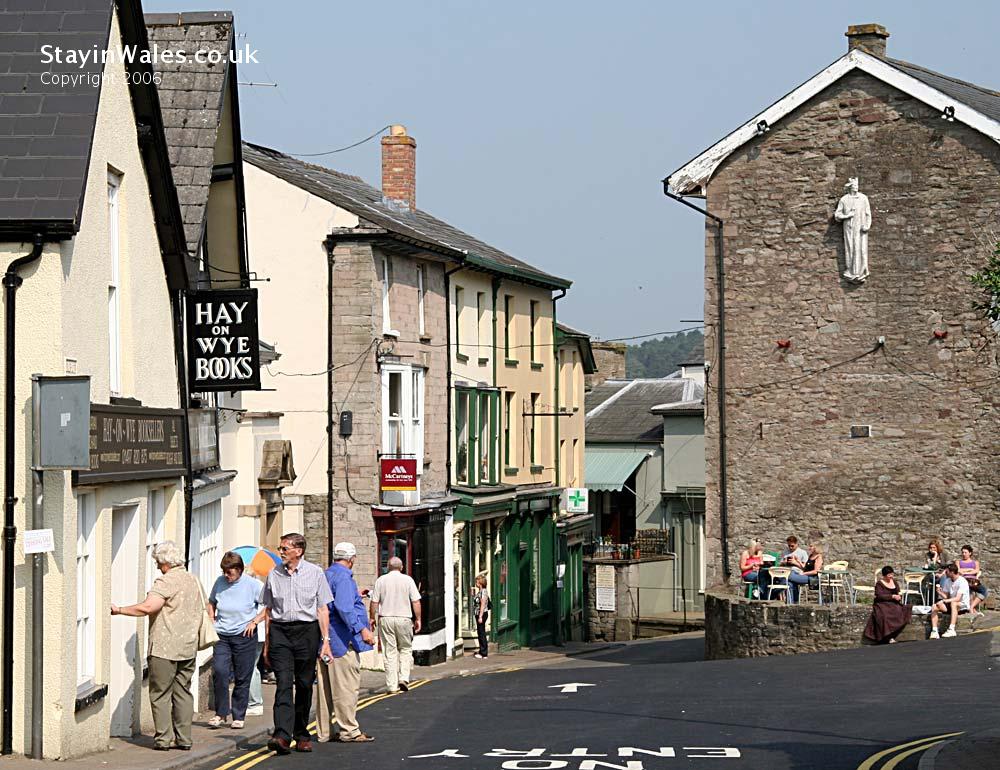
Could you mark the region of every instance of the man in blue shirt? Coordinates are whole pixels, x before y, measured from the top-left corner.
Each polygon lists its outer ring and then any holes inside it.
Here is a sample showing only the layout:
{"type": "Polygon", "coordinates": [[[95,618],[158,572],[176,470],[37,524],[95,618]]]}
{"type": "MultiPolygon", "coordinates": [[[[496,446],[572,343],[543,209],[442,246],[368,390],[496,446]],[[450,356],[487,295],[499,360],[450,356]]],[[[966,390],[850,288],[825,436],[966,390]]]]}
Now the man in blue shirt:
{"type": "Polygon", "coordinates": [[[369,742],[375,740],[361,731],[357,722],[356,714],[360,679],[360,652],[372,649],[374,638],[368,622],[368,613],[353,576],[356,548],[351,542],[340,542],[334,548],[334,563],[324,572],[334,599],[329,605],[331,658],[323,658],[317,663],[319,686],[317,693],[317,732],[320,741],[369,742]],[[338,733],[335,739],[331,734],[331,717],[337,721],[338,733]]]}

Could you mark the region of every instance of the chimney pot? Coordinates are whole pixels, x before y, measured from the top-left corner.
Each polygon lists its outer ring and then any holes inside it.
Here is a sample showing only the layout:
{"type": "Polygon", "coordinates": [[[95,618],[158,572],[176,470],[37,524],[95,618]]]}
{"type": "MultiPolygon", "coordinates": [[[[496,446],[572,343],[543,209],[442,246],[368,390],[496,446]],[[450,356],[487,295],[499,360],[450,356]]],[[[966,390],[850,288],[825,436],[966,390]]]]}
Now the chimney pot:
{"type": "Polygon", "coordinates": [[[382,154],[382,192],[384,201],[403,209],[415,211],[415,160],[416,140],[407,134],[405,126],[396,124],[390,127],[389,134],[381,138],[382,154]]]}
{"type": "Polygon", "coordinates": [[[845,34],[848,38],[848,51],[860,48],[870,54],[884,58],[886,54],[886,41],[890,34],[883,25],[874,24],[854,25],[849,26],[845,34]]]}

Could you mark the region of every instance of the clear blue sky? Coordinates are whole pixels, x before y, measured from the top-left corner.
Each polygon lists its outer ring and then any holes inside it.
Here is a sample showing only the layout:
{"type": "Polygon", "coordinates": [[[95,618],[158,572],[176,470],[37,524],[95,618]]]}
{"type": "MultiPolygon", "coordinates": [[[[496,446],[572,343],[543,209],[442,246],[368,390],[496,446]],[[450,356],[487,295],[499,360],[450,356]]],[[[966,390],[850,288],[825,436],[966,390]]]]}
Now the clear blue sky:
{"type": "MultiPolygon", "coordinates": [[[[403,123],[417,140],[417,200],[420,207],[520,258],[575,282],[559,310],[561,320],[605,339],[683,328],[679,320],[703,317],[703,226],[699,216],[662,196],[660,179],[847,51],[844,30],[852,23],[879,22],[889,29],[888,54],[992,88],[1000,88],[995,55],[1000,4],[993,2],[735,2],[597,2],[445,0],[364,2],[229,0],[218,6],[146,0],[145,11],[232,9],[241,38],[259,51],[260,65],[241,67],[239,79],[278,82],[279,88],[240,88],[244,138],[290,152],[318,152],[347,145],[390,123],[403,123]]],[[[319,161],[379,185],[380,150],[377,140],[319,161]]]]}

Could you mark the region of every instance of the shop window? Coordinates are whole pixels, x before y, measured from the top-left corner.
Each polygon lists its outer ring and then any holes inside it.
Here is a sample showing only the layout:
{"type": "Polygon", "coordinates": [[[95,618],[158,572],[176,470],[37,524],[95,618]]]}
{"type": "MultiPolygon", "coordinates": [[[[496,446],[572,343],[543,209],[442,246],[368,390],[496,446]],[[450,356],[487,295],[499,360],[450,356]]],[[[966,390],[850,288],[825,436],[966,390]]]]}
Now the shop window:
{"type": "Polygon", "coordinates": [[[540,532],[536,531],[533,538],[532,546],[531,569],[532,597],[532,607],[536,609],[540,608],[541,604],[541,565],[540,542],[540,532]]]}
{"type": "Polygon", "coordinates": [[[96,592],[97,588],[96,569],[96,499],[93,493],[77,495],[77,536],[76,569],[77,594],[76,611],[77,687],[85,687],[94,682],[96,674],[96,592]]]}
{"type": "Polygon", "coordinates": [[[146,561],[145,565],[146,575],[146,592],[148,592],[159,573],[155,564],[152,559],[152,551],[154,546],[166,539],[165,532],[166,488],[153,488],[149,492],[147,506],[147,512],[146,561]]]}
{"type": "Polygon", "coordinates": [[[456,396],[456,480],[461,483],[468,483],[469,479],[469,391],[457,390],[456,396]]]}
{"type": "Polygon", "coordinates": [[[509,562],[508,545],[504,537],[504,543],[500,553],[498,565],[498,576],[497,580],[498,592],[498,601],[500,616],[501,620],[509,620],[509,562]]]}

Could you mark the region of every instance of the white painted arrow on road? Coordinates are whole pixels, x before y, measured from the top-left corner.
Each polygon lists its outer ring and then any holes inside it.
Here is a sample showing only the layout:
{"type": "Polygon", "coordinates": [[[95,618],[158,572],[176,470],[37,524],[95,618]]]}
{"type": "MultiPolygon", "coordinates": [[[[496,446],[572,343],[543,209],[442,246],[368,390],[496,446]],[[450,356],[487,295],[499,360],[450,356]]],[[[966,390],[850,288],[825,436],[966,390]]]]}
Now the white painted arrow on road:
{"type": "Polygon", "coordinates": [[[585,683],[567,683],[565,684],[549,686],[549,689],[560,689],[561,693],[576,693],[580,687],[591,687],[596,685],[585,683]]]}

